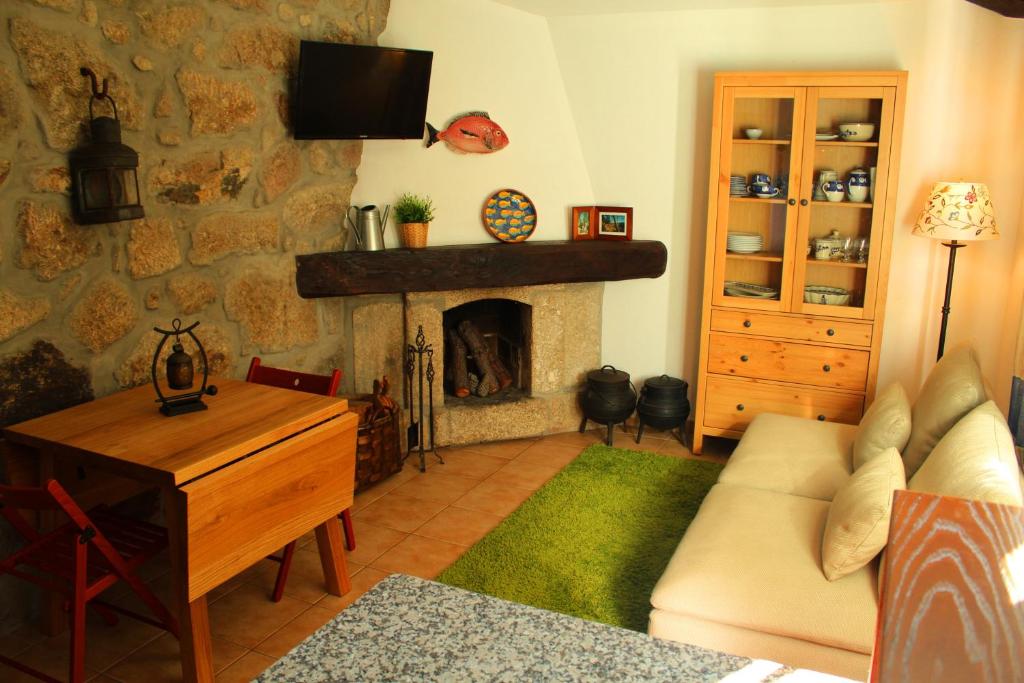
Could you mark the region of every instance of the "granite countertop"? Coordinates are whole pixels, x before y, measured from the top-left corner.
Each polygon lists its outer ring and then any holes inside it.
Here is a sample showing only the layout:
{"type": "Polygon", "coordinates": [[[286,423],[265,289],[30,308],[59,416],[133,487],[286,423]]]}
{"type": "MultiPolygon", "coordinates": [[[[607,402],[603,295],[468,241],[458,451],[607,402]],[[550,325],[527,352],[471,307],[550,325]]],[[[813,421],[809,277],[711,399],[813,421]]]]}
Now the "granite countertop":
{"type": "Polygon", "coordinates": [[[515,603],[396,573],[385,579],[263,673],[257,680],[261,683],[306,683],[352,681],[510,681],[613,681],[645,683],[656,681],[719,681],[733,674],[745,681],[781,680],[791,678],[838,681],[843,679],[791,669],[771,662],[756,661],[694,646],[656,639],[647,635],[515,603]]]}

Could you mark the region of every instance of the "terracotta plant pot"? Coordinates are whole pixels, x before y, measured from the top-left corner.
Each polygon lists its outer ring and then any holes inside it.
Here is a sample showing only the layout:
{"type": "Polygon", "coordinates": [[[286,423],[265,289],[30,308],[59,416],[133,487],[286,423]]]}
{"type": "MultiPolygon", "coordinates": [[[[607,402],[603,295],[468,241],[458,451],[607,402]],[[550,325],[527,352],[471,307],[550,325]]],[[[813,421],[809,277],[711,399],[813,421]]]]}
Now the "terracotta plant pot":
{"type": "Polygon", "coordinates": [[[408,248],[426,248],[429,223],[402,223],[400,225],[403,245],[408,248]]]}

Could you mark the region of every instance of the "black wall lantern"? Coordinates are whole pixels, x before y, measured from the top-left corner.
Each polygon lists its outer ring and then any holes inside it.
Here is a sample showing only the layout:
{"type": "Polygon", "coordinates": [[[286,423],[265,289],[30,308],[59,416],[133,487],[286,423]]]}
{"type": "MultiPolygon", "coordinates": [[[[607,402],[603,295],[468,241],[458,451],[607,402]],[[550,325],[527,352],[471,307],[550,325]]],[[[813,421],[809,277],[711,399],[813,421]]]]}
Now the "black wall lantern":
{"type": "Polygon", "coordinates": [[[69,158],[72,183],[72,208],[76,222],[80,224],[108,223],[141,218],[145,215],[140,200],[137,173],[139,154],[121,142],[121,131],[115,102],[107,93],[109,80],[103,79],[102,89],[98,87],[96,75],[89,68],[81,67],[80,74],[90,78],[92,92],[89,103],[90,123],[90,141],[70,153],[69,158]],[[93,117],[94,102],[107,100],[113,112],[113,118],[106,116],[93,117]]]}

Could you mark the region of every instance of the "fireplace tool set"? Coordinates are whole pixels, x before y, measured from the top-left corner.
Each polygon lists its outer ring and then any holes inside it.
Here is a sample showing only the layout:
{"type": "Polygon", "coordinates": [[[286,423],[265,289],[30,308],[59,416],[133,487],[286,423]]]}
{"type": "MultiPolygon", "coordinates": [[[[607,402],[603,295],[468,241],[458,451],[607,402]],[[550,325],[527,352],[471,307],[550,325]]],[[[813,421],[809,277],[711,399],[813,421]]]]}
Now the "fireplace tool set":
{"type": "Polygon", "coordinates": [[[422,325],[419,325],[415,340],[415,345],[407,344],[406,349],[405,376],[405,405],[409,412],[410,420],[407,435],[407,449],[406,458],[418,448],[419,467],[420,472],[425,472],[426,452],[430,450],[441,464],[445,462],[436,449],[434,419],[434,386],[435,372],[433,362],[433,346],[426,343],[422,325]],[[417,396],[415,406],[413,402],[414,382],[417,396]],[[424,401],[425,383],[427,396],[426,405],[424,401]],[[426,406],[426,418],[424,412],[426,406]]]}

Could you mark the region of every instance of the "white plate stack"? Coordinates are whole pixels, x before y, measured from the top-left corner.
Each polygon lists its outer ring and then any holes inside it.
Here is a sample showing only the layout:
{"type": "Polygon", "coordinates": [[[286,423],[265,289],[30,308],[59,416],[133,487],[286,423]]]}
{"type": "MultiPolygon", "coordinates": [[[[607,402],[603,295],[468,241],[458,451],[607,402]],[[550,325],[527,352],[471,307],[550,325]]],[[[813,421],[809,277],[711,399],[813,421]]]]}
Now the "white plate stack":
{"type": "Polygon", "coordinates": [[[777,299],[779,296],[779,290],[774,287],[737,281],[726,280],[724,284],[724,291],[726,295],[739,297],[769,299],[777,299]]]}
{"type": "Polygon", "coordinates": [[[762,250],[763,244],[763,238],[760,234],[752,233],[729,232],[727,236],[727,250],[734,253],[747,254],[756,253],[762,250]]]}
{"type": "Polygon", "coordinates": [[[747,181],[744,176],[732,175],[730,178],[730,196],[739,197],[744,197],[748,196],[747,187],[747,181]]]}

